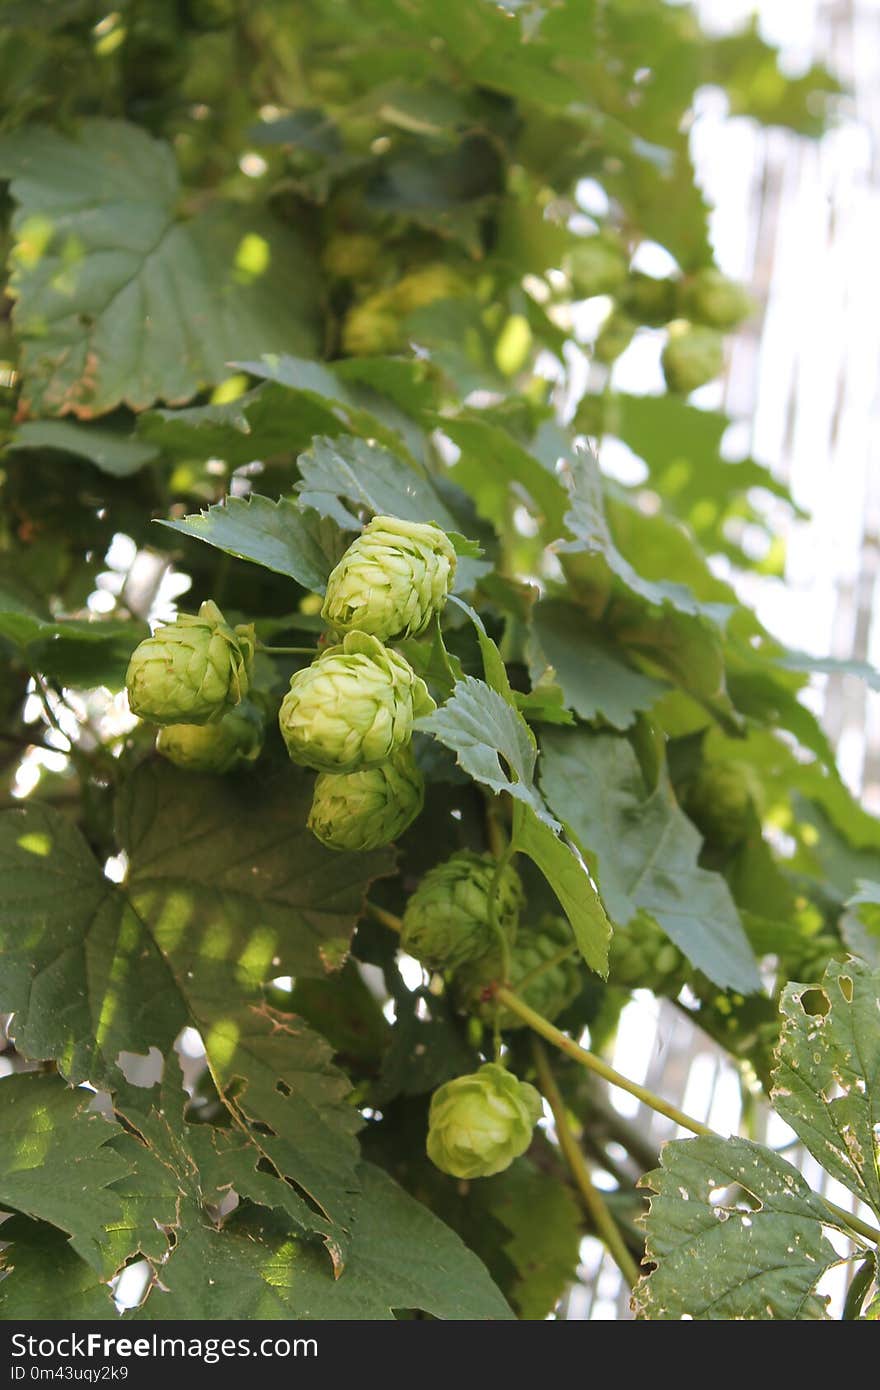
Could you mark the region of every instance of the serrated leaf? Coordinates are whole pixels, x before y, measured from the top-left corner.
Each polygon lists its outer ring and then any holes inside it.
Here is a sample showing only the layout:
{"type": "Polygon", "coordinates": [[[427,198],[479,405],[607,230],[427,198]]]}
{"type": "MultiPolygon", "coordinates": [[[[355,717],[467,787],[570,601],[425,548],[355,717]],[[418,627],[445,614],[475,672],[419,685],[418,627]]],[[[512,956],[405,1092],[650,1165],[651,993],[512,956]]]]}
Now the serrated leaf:
{"type": "Polygon", "coordinates": [[[70,1081],[90,1080],[97,1085],[111,1075],[120,1049],[145,1054],[153,1044],[165,1053],[187,1018],[160,951],[125,897],[103,874],[84,839],[69,820],[54,810],[34,804],[0,815],[0,1008],[15,1013],[12,1031],[21,1054],[34,1059],[54,1058],[70,1081]]]}
{"type": "Polygon", "coordinates": [[[590,632],[587,615],[575,605],[558,599],[546,599],[535,605],[529,659],[533,682],[539,680],[549,666],[560,684],[565,704],[586,721],[602,720],[618,730],[629,728],[639,712],[649,709],[668,689],[666,685],[628,665],[620,659],[619,650],[598,634],[590,632]]]}
{"type": "Polygon", "coordinates": [[[155,1288],[133,1316],[139,1320],[190,1319],[293,1319],[390,1320],[394,1310],[416,1309],[444,1319],[510,1318],[510,1309],[480,1262],[447,1227],[372,1164],[362,1164],[359,1171],[363,1191],[355,1206],[352,1256],[345,1270],[334,1280],[328,1263],[316,1248],[291,1236],[281,1221],[264,1211],[248,1209],[235,1213],[220,1232],[204,1223],[188,1225],[161,1271],[162,1288],[155,1288]]]}
{"type": "Polygon", "coordinates": [[[311,449],[297,459],[302,481],[297,484],[303,505],[314,508],[320,515],[331,517],[344,530],[360,529],[360,522],[350,506],[364,508],[374,514],[383,514],[418,522],[433,521],[446,531],[458,531],[458,522],[443,502],[427,476],[386,448],[352,436],[341,436],[334,438],[316,438],[311,449]]]}
{"type": "Polygon", "coordinates": [[[657,1269],[635,1287],[633,1303],[638,1315],[655,1320],[797,1319],[814,1316],[812,1292],[821,1275],[840,1259],[822,1231],[828,1219],[827,1209],[788,1161],[761,1145],[739,1138],[726,1140],[715,1136],[673,1141],[663,1147],[660,1167],[640,1181],[653,1192],[647,1223],[646,1259],[657,1264],[657,1269]]]}
{"type": "Polygon", "coordinates": [[[59,1077],[24,1073],[5,1078],[0,1088],[0,1205],[52,1224],[69,1235],[71,1248],[97,1272],[104,1271],[105,1224],[122,1214],[122,1206],[109,1189],[129,1172],[128,1166],[110,1144],[116,1128],[101,1114],[87,1112],[94,1098],[92,1092],[67,1088],[59,1077]]]}
{"type": "Polygon", "coordinates": [[[131,476],[156,457],[158,450],[151,444],[118,430],[63,421],[26,421],[14,433],[7,447],[17,450],[55,450],[87,459],[103,472],[113,477],[124,478],[131,476]]]}
{"type": "Polygon", "coordinates": [[[310,591],[321,592],[330,573],[346,547],[334,522],[286,498],[274,502],[258,493],[246,499],[230,497],[200,513],[177,520],[161,521],[161,525],[210,544],[225,552],[291,578],[310,591]]]}
{"type": "Polygon", "coordinates": [[[821,986],[787,985],[780,1001],[783,1022],[773,1079],[772,1097],[779,1115],[790,1125],[819,1164],[880,1216],[880,973],[853,958],[845,963],[832,961],[826,969],[821,986]]]}
{"type": "Polygon", "coordinates": [[[533,781],[537,757],[534,737],[524,719],[504,697],[484,682],[469,677],[457,682],[451,698],[432,714],[417,721],[416,727],[422,732],[430,733],[456,754],[458,763],[470,776],[496,793],[506,791],[514,798],[529,805],[538,818],[555,830],[558,824],[547,809],[533,781]]]}
{"type": "Polygon", "coordinates": [[[542,787],[549,803],[574,837],[594,872],[611,921],[626,926],[640,910],[648,913],[690,961],[720,986],[750,993],[761,988],[754,956],[724,878],[698,866],[701,837],[675,802],[665,774],[653,792],[647,795],[634,751],[625,739],[579,731],[548,730],[542,739],[542,787]]]}
{"type": "Polygon", "coordinates": [[[518,485],[543,523],[549,540],[563,535],[563,519],[566,507],[566,491],[555,475],[541,460],[518,443],[503,427],[470,414],[453,417],[436,416],[433,423],[459,447],[462,456],[450,470],[450,475],[474,500],[480,515],[495,523],[503,514],[511,483],[518,485]]]}
{"type": "Polygon", "coordinates": [[[185,222],[178,214],[179,181],[172,149],[126,121],[83,120],[75,138],[49,127],[31,126],[0,142],[0,170],[19,205],[13,224],[19,243],[13,276],[16,327],[21,340],[25,411],[92,417],[123,403],[140,410],[160,398],[170,403],[188,401],[200,388],[224,379],[230,357],[293,347],[308,353],[315,344],[315,288],[308,257],[296,233],[252,207],[213,203],[185,222]]]}
{"type": "Polygon", "coordinates": [[[138,436],[170,457],[183,460],[221,458],[232,469],[255,461],[287,455],[304,447],[315,433],[335,433],[346,428],[331,404],[312,399],[267,381],[231,402],[170,410],[158,408],[143,412],[138,418],[138,436]]]}

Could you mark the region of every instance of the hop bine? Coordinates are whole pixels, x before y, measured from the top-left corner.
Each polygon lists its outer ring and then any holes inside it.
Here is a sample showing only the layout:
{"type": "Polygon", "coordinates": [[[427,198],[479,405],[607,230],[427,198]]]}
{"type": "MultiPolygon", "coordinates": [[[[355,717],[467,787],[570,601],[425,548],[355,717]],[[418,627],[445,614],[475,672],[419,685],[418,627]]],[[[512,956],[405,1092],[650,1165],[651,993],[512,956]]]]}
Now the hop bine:
{"type": "MultiPolygon", "coordinates": [[[[509,981],[502,980],[501,951],[494,950],[478,960],[465,965],[454,975],[453,992],[457,1004],[464,1011],[472,1013],[487,1023],[494,1020],[496,1006],[492,997],[496,986],[507,983],[531,1007],[552,1023],[580,991],[582,980],[580,962],[576,955],[548,964],[573,942],[571,928],[563,918],[548,916],[542,920],[539,928],[521,927],[510,952],[509,981]],[[533,983],[527,980],[534,974],[533,983]]],[[[524,1021],[506,1009],[500,1013],[499,1024],[504,1030],[526,1027],[524,1021]]]]}
{"type": "Polygon", "coordinates": [[[409,900],[404,914],[401,941],[402,948],[430,969],[454,970],[493,951],[498,945],[492,926],[490,903],[494,892],[496,924],[510,942],[514,940],[524,896],[518,873],[511,865],[504,866],[496,884],[497,861],[491,857],[463,849],[429,871],[409,900]]]}
{"type": "Polygon", "coordinates": [[[390,517],[377,515],[349,547],[330,576],[321,616],[340,633],[357,630],[371,634],[382,641],[421,635],[444,605],[455,574],[456,553],[446,534],[435,525],[409,522],[390,517]]]}
{"type": "Polygon", "coordinates": [[[535,1087],[521,1081],[499,1064],[487,1063],[475,1073],[459,1077],[441,1086],[433,1095],[430,1106],[427,1154],[435,1166],[454,1177],[468,1179],[491,1176],[504,1170],[529,1147],[534,1127],[542,1112],[541,1098],[535,1087]]]}
{"type": "Polygon", "coordinates": [[[425,684],[403,657],[383,645],[376,637],[358,630],[346,634],[341,644],[327,649],[310,666],[294,674],[279,713],[279,726],[292,760],[320,771],[343,773],[381,764],[411,741],[413,721],[436,708],[425,684]]]}
{"type": "Polygon", "coordinates": [[[160,725],[189,724],[203,725],[221,720],[226,712],[240,703],[248,694],[255,643],[253,624],[230,627],[216,603],[205,601],[196,616],[182,614],[172,623],[159,626],[153,635],[140,643],[130,658],[126,679],[129,702],[132,712],[144,719],[160,725]]]}
{"type": "Polygon", "coordinates": [[[316,781],[308,825],[317,838],[329,848],[345,851],[366,851],[378,848],[398,838],[421,812],[424,798],[424,781],[409,748],[402,748],[382,765],[346,773],[321,773],[316,781]]]}

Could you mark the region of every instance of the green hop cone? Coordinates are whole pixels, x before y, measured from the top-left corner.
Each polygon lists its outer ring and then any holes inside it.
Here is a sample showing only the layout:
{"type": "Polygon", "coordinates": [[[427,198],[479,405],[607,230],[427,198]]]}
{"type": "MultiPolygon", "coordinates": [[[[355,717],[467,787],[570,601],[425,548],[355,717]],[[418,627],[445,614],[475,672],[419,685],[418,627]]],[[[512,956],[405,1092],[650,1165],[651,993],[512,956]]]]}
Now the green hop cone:
{"type": "Polygon", "coordinates": [[[363,233],[338,233],[327,242],[322,254],[321,262],[324,269],[329,274],[339,279],[359,280],[370,274],[375,268],[381,252],[381,245],[376,237],[363,233]]]}
{"type": "Polygon", "coordinates": [[[432,712],[435,706],[426,686],[404,658],[367,633],[356,631],[345,634],[343,642],[322,652],[310,666],[294,674],[279,711],[279,725],[292,761],[323,771],[343,773],[381,764],[410,742],[414,720],[432,712]]]}
{"type": "Polygon", "coordinates": [[[656,923],[646,915],[638,914],[628,925],[615,927],[612,937],[609,956],[609,984],[626,989],[648,988],[659,996],[675,998],[691,975],[687,960],[656,923]]]}
{"type": "Polygon", "coordinates": [[[318,839],[331,849],[360,852],[376,849],[398,838],[420,813],[424,799],[424,781],[409,748],[402,748],[382,765],[346,773],[323,773],[317,778],[308,825],[318,839]]]}
{"type": "Polygon", "coordinates": [[[435,525],[409,522],[386,516],[376,516],[349,547],[330,576],[321,616],[340,633],[357,630],[369,633],[382,641],[417,636],[426,630],[434,614],[442,610],[455,573],[456,553],[446,534],[435,525]]]}
{"type": "MultiPolygon", "coordinates": [[[[463,849],[429,871],[409,899],[403,918],[401,941],[403,950],[417,959],[428,969],[454,970],[491,952],[497,944],[490,918],[490,900],[498,862],[491,856],[463,849]]],[[[502,870],[495,891],[495,920],[511,943],[515,937],[524,894],[518,874],[510,864],[502,870]]]]}
{"type": "Polygon", "coordinates": [[[211,723],[221,720],[226,712],[240,703],[248,694],[255,642],[253,625],[229,626],[215,603],[208,601],[202,604],[197,616],[181,614],[173,623],[160,626],[151,637],[141,642],[133,653],[127,670],[126,683],[130,707],[133,713],[148,721],[162,725],[211,723]]]}
{"type": "Polygon", "coordinates": [[[348,356],[364,356],[381,355],[394,352],[401,346],[402,340],[399,316],[388,293],[382,290],[369,296],[348,311],[342,327],[342,348],[348,356]]]}
{"type": "MultiPolygon", "coordinates": [[[[528,1005],[550,1021],[554,1021],[579,993],[582,981],[579,959],[573,955],[547,968],[549,962],[561,951],[573,944],[571,928],[562,917],[543,917],[539,928],[521,928],[511,949],[509,983],[528,1005]],[[534,973],[533,983],[521,983],[534,973]]],[[[476,961],[465,965],[454,975],[453,994],[459,1007],[489,1023],[494,1020],[495,1008],[493,997],[496,987],[503,983],[500,952],[493,951],[476,961]]],[[[504,1009],[498,1022],[504,1030],[525,1027],[521,1018],[504,1009]]]]}
{"type": "Polygon", "coordinates": [[[600,234],[584,238],[578,241],[568,254],[566,268],[576,295],[583,298],[615,293],[627,278],[628,259],[624,250],[614,238],[600,234]]]}
{"type": "Polygon", "coordinates": [[[760,790],[751,768],[746,764],[733,761],[704,764],[687,789],[684,799],[684,809],[709,843],[721,849],[733,849],[743,841],[755,826],[757,819],[756,802],[760,790]]]}
{"type": "Polygon", "coordinates": [[[622,313],[613,312],[603,323],[594,345],[593,356],[601,363],[609,365],[617,359],[630,345],[638,327],[637,323],[622,313]]]}
{"type": "Polygon", "coordinates": [[[530,1146],[534,1127],[543,1112],[541,1098],[535,1087],[521,1081],[499,1064],[487,1062],[476,1073],[461,1076],[441,1086],[431,1098],[426,1152],[436,1167],[454,1177],[468,1179],[491,1176],[504,1170],[530,1146]]]}
{"type": "Polygon", "coordinates": [[[679,320],[672,326],[661,358],[664,375],[669,390],[678,394],[686,395],[720,375],[724,367],[723,339],[721,334],[714,329],[691,325],[679,320]]]}
{"type": "Polygon", "coordinates": [[[620,307],[627,316],[641,324],[656,327],[661,327],[676,317],[677,283],[673,278],[657,278],[635,270],[629,276],[618,296],[620,307]]]}
{"type": "Polygon", "coordinates": [[[244,701],[216,722],[204,725],[182,724],[168,725],[160,730],[156,744],[157,752],[177,766],[195,772],[226,773],[246,764],[253,763],[259,756],[263,745],[264,723],[261,713],[248,701],[244,701]]]}
{"type": "Polygon", "coordinates": [[[697,272],[682,283],[679,299],[681,317],[714,328],[724,330],[733,328],[748,318],[753,308],[752,300],[746,290],[713,267],[708,267],[697,272]]]}
{"type": "Polygon", "coordinates": [[[403,316],[436,302],[465,295],[469,292],[468,282],[458,271],[442,262],[431,262],[404,275],[389,292],[390,299],[398,314],[403,316]]]}

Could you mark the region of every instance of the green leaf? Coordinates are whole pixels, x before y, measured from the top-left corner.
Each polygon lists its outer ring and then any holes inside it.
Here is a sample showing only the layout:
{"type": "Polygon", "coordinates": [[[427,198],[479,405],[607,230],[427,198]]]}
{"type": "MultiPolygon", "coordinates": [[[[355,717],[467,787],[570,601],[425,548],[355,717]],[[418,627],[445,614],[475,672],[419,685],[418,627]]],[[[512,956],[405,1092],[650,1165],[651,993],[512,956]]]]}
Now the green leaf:
{"type": "Polygon", "coordinates": [[[40,1321],[89,1321],[117,1318],[109,1287],[92,1267],[78,1257],[62,1233],[50,1225],[16,1216],[0,1225],[0,1241],[9,1243],[0,1255],[0,1319],[11,1322],[40,1321]]]}
{"type": "Polygon", "coordinates": [[[103,472],[116,478],[125,478],[131,476],[156,457],[158,451],[156,447],[119,430],[78,424],[72,422],[43,420],[22,423],[9,441],[9,448],[21,451],[49,449],[87,459],[103,472]]]}
{"type": "Polygon", "coordinates": [[[346,547],[334,522],[286,498],[274,502],[258,493],[246,499],[230,497],[198,514],[159,522],[163,526],[205,542],[227,553],[293,579],[309,591],[323,592],[330,572],[346,547]]]}
{"type": "Polygon", "coordinates": [[[661,1154],[661,1167],[640,1180],[653,1191],[647,1222],[646,1258],[658,1268],[635,1287],[634,1306],[638,1314],[651,1320],[728,1320],[735,1319],[786,1320],[815,1317],[816,1305],[812,1292],[821,1275],[840,1259],[822,1231],[828,1220],[828,1210],[790,1163],[763,1146],[740,1138],[726,1140],[715,1136],[667,1142],[661,1154]]]}
{"type": "Polygon", "coordinates": [[[0,1205],[52,1224],[69,1235],[72,1249],[98,1273],[105,1268],[105,1227],[122,1215],[122,1206],[109,1189],[128,1173],[128,1166],[110,1144],[116,1129],[102,1114],[88,1112],[95,1095],[90,1091],[68,1089],[59,1077],[24,1073],[5,1078],[0,1091],[0,1205]]]}
{"type": "Polygon", "coordinates": [[[779,1115],[790,1125],[819,1164],[880,1216],[880,972],[852,959],[843,964],[833,960],[827,967],[821,986],[786,985],[780,1004],[783,1019],[772,1096],[779,1115]]]}
{"type": "Polygon", "coordinates": [[[490,1181],[487,1208],[507,1230],[509,1237],[503,1244],[504,1251],[516,1270],[516,1277],[509,1294],[520,1317],[527,1320],[542,1320],[552,1311],[559,1297],[574,1279],[579,1257],[582,1219],[577,1203],[568,1188],[524,1158],[518,1160],[505,1172],[490,1181]]]}
{"type": "Polygon", "coordinates": [[[857,892],[846,903],[847,910],[840,919],[841,934],[849,949],[874,968],[880,968],[880,884],[865,880],[860,880],[857,892]]]}
{"type": "Polygon", "coordinates": [[[517,851],[524,853],[536,864],[552,888],[570,923],[578,946],[586,963],[603,978],[607,975],[611,926],[601,899],[581,857],[542,820],[538,818],[531,806],[517,801],[514,808],[513,842],[517,851]]]}
{"type": "Polygon", "coordinates": [[[542,739],[543,768],[541,784],[549,803],[576,841],[594,873],[612,922],[628,925],[640,910],[646,912],[699,970],[721,987],[750,993],[761,988],[755,960],[724,878],[700,867],[697,861],[701,842],[699,834],[675,802],[665,774],[648,796],[634,751],[626,740],[608,735],[592,735],[584,731],[548,730],[542,739]]]}
{"type": "Polygon", "coordinates": [[[155,1288],[134,1316],[139,1320],[190,1319],[297,1319],[390,1320],[395,1310],[419,1310],[444,1319],[510,1318],[510,1309],[475,1255],[426,1208],[405,1193],[382,1170],[363,1163],[359,1171],[363,1190],[355,1206],[352,1258],[336,1280],[316,1247],[292,1237],[278,1218],[247,1208],[235,1213],[220,1232],[203,1222],[186,1226],[161,1273],[161,1288],[155,1288]]]}
{"type": "Polygon", "coordinates": [[[288,455],[304,447],[315,433],[334,433],[345,428],[330,405],[268,382],[225,404],[211,404],[175,410],[155,409],[143,413],[138,419],[138,435],[170,458],[183,460],[221,458],[232,469],[254,461],[288,455]]]}
{"type": "Polygon", "coordinates": [[[626,664],[616,648],[591,627],[587,614],[575,605],[558,599],[546,599],[535,605],[529,653],[529,663],[533,682],[538,682],[549,668],[561,687],[565,704],[585,721],[601,720],[620,730],[628,728],[635,720],[638,713],[648,709],[667,691],[668,686],[626,664]]]}
{"type": "Polygon", "coordinates": [[[121,688],[132,651],[141,639],[150,634],[148,626],[143,622],[110,619],[48,621],[25,611],[2,609],[0,613],[0,635],[18,647],[23,664],[66,685],[85,687],[105,684],[115,688],[121,688]]]}
{"type": "Polygon", "coordinates": [[[432,714],[417,721],[416,728],[435,737],[456,754],[458,763],[467,774],[496,793],[507,791],[513,798],[530,806],[536,816],[553,830],[557,827],[534,783],[534,775],[537,753],[534,736],[523,718],[507,700],[483,681],[466,677],[457,683],[450,699],[432,714]]]}
{"type": "Polygon", "coordinates": [[[443,502],[428,477],[414,466],[379,445],[349,436],[315,439],[311,449],[297,459],[302,479],[297,485],[303,505],[314,508],[320,515],[330,517],[344,530],[360,529],[360,521],[350,507],[364,508],[374,514],[391,515],[405,520],[421,522],[432,521],[447,531],[458,531],[458,522],[443,502]]]}
{"type": "Polygon", "coordinates": [[[788,649],[778,659],[778,663],[783,669],[834,675],[851,675],[863,681],[874,691],[880,691],[880,671],[869,663],[857,660],[847,660],[830,657],[816,657],[804,652],[788,649]]]}
{"type": "Polygon", "coordinates": [[[92,119],[82,122],[75,138],[48,127],[31,126],[0,142],[0,171],[19,206],[13,222],[17,243],[12,281],[15,326],[21,339],[25,411],[92,417],[123,403],[140,410],[158,399],[179,403],[227,376],[229,358],[294,347],[309,353],[315,342],[315,278],[298,235],[255,208],[213,202],[187,221],[180,218],[178,177],[173,150],[137,127],[121,121],[92,119]]]}
{"type": "Polygon", "coordinates": [[[89,1080],[98,1085],[112,1075],[119,1050],[146,1053],[153,1044],[165,1053],[187,1018],[165,962],[146,928],[123,894],[103,874],[81,834],[65,816],[34,803],[0,815],[0,1009],[15,1013],[13,1032],[19,1052],[33,1059],[55,1058],[62,1073],[73,1082],[89,1080]]]}
{"type": "Polygon", "coordinates": [[[524,448],[502,426],[482,420],[475,414],[453,416],[436,416],[433,423],[459,447],[462,456],[450,470],[450,475],[475,501],[480,515],[496,524],[504,514],[512,483],[521,491],[543,523],[549,540],[562,535],[566,501],[565,491],[556,476],[534,455],[524,448]]]}

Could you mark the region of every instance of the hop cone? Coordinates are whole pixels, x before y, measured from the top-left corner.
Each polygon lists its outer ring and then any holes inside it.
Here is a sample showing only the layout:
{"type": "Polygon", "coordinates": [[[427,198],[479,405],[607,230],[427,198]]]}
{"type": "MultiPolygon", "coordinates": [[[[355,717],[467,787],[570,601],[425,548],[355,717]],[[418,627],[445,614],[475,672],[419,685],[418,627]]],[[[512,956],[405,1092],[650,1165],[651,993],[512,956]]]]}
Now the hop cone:
{"type": "Polygon", "coordinates": [[[699,271],[683,283],[680,299],[682,316],[696,322],[721,330],[731,329],[747,318],[752,310],[752,302],[748,294],[742,286],[724,276],[719,270],[710,267],[699,271]]]}
{"type": "Polygon", "coordinates": [[[387,292],[380,291],[370,295],[360,303],[352,306],[345,318],[342,331],[342,346],[345,353],[351,356],[365,356],[380,355],[393,352],[401,345],[401,333],[399,316],[387,292]]]}
{"type": "Polygon", "coordinates": [[[541,1097],[533,1086],[522,1082],[500,1065],[488,1062],[475,1073],[459,1077],[441,1086],[433,1095],[430,1106],[427,1154],[436,1167],[453,1176],[464,1179],[490,1176],[504,1170],[529,1147],[534,1127],[542,1112],[541,1097]]]}
{"type": "Polygon", "coordinates": [[[157,751],[176,766],[197,772],[226,773],[244,764],[253,762],[258,758],[262,748],[264,727],[262,716],[250,702],[244,701],[217,722],[205,725],[180,724],[168,725],[160,730],[156,744],[157,751]]]}
{"type": "Polygon", "coordinates": [[[351,851],[369,851],[396,840],[420,813],[424,798],[424,781],[409,748],[401,748],[388,761],[376,767],[360,769],[349,773],[323,773],[317,778],[308,825],[319,840],[330,848],[351,851]]]}
{"type": "Polygon", "coordinates": [[[322,255],[322,266],[329,274],[341,279],[362,279],[374,269],[381,251],[381,245],[377,238],[368,234],[360,233],[337,233],[327,244],[322,255]]]}
{"type": "Polygon", "coordinates": [[[376,516],[349,547],[331,574],[321,616],[340,633],[358,629],[384,641],[420,635],[427,627],[434,613],[442,609],[455,572],[456,554],[445,533],[434,525],[408,522],[385,516],[376,516]]]}
{"type": "Polygon", "coordinates": [[[616,926],[612,936],[609,961],[609,984],[627,989],[646,988],[658,995],[675,998],[691,973],[686,959],[660,928],[647,916],[639,914],[626,926],[616,926]]]}
{"type": "Polygon", "coordinates": [[[655,327],[661,327],[676,317],[677,282],[670,278],[656,278],[641,272],[631,272],[619,295],[620,306],[625,314],[639,323],[655,327]]]}
{"type": "Polygon", "coordinates": [[[671,392],[686,395],[720,375],[724,364],[722,336],[717,330],[705,327],[696,327],[682,323],[675,332],[671,331],[661,359],[665,380],[671,392]]]}
{"type": "Polygon", "coordinates": [[[411,740],[413,721],[436,708],[423,681],[416,675],[406,660],[369,634],[357,631],[348,633],[341,644],[327,649],[308,667],[294,674],[279,713],[280,728],[292,760],[320,771],[343,773],[380,764],[411,740]]]}
{"type": "MultiPolygon", "coordinates": [[[[463,850],[429,871],[409,900],[403,917],[402,948],[430,969],[453,970],[492,951],[496,944],[490,918],[490,901],[497,865],[493,857],[463,850]]],[[[518,873],[508,864],[501,873],[496,890],[496,921],[510,941],[515,937],[523,895],[518,873]]]]}
{"type": "Polygon", "coordinates": [[[433,262],[409,272],[402,277],[388,293],[396,311],[403,316],[441,300],[462,296],[468,292],[468,284],[458,271],[442,262],[433,262]]]}
{"type": "MultiPolygon", "coordinates": [[[[527,1004],[550,1021],[554,1020],[578,994],[582,980],[579,960],[572,956],[537,974],[533,983],[522,986],[521,981],[545,965],[563,949],[573,944],[571,929],[561,917],[545,917],[538,928],[520,928],[510,952],[510,985],[527,1004]]],[[[455,975],[453,986],[455,998],[460,1007],[489,1023],[493,1020],[495,1011],[492,996],[497,985],[502,984],[500,951],[492,951],[477,961],[464,965],[455,975]]],[[[499,1019],[501,1028],[510,1029],[526,1026],[520,1018],[505,1009],[499,1019]]]]}
{"type": "Polygon", "coordinates": [[[745,839],[755,822],[756,814],[754,797],[757,789],[751,770],[746,764],[731,761],[715,764],[704,764],[687,790],[683,807],[708,842],[722,849],[733,849],[745,839]]]}
{"type": "Polygon", "coordinates": [[[141,642],[132,654],[126,678],[129,701],[132,712],[144,719],[160,725],[187,724],[205,724],[217,721],[247,696],[255,642],[252,624],[229,627],[217,605],[209,601],[201,605],[198,615],[181,615],[172,623],[158,627],[153,635],[141,642]]]}
{"type": "Polygon", "coordinates": [[[569,254],[567,260],[567,269],[576,295],[584,298],[615,293],[627,277],[628,260],[620,244],[613,239],[602,235],[595,235],[578,241],[569,254]]]}
{"type": "Polygon", "coordinates": [[[610,365],[629,347],[638,326],[636,322],[622,313],[614,312],[604,322],[597,337],[593,350],[594,357],[603,364],[610,365]]]}

